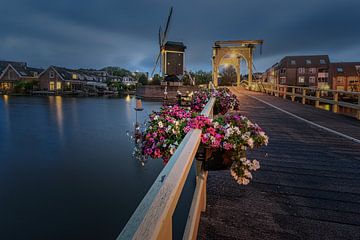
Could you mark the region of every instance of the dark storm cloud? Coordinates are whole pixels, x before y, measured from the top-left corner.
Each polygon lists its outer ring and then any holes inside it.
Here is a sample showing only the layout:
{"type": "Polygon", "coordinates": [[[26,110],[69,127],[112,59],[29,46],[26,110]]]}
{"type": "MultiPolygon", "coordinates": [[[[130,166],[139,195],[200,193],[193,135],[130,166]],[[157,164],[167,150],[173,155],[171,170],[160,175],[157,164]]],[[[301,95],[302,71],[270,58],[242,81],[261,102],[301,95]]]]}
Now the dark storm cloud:
{"type": "Polygon", "coordinates": [[[170,30],[169,39],[183,41],[188,46],[186,59],[187,68],[194,69],[204,68],[210,69],[211,46],[215,40],[238,39],[265,39],[263,55],[256,54],[255,64],[258,70],[263,70],[277,61],[286,54],[328,54],[335,60],[351,61],[360,60],[360,33],[358,29],[360,0],[305,0],[301,1],[281,0],[264,1],[248,0],[225,0],[221,1],[205,0],[162,1],[142,0],[125,1],[115,0],[89,0],[85,1],[65,0],[58,1],[38,0],[3,0],[1,4],[3,10],[0,16],[0,59],[19,60],[27,61],[32,65],[45,67],[51,64],[72,67],[93,67],[97,68],[109,65],[123,66],[135,70],[149,70],[152,66],[158,50],[157,41],[157,32],[160,24],[164,24],[170,6],[174,5],[174,13],[170,30]]]}

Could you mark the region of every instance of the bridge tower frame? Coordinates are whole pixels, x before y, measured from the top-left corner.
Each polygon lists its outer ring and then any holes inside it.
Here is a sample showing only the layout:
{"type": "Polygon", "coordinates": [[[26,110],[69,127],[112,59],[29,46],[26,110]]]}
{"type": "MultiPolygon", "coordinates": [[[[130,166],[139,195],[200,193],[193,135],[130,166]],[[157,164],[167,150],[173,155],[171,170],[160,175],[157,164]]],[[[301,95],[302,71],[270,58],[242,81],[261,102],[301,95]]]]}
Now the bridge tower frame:
{"type": "Polygon", "coordinates": [[[262,45],[264,40],[232,40],[230,41],[217,41],[214,43],[212,57],[212,68],[213,82],[214,86],[218,86],[219,67],[226,64],[231,65],[236,69],[237,79],[237,86],[240,86],[241,78],[240,63],[243,58],[246,61],[248,70],[248,82],[251,86],[253,71],[252,73],[253,59],[253,51],[257,45],[262,45]]]}

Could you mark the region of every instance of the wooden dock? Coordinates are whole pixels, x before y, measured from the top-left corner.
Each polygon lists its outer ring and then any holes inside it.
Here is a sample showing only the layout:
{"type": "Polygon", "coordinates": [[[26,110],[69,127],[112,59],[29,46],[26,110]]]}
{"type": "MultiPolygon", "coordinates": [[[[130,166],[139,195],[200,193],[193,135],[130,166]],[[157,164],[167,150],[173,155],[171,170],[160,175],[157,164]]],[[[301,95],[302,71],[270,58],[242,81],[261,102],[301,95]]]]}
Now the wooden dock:
{"type": "Polygon", "coordinates": [[[240,99],[241,112],[254,122],[258,123],[266,131],[270,138],[270,142],[268,146],[250,153],[250,158],[260,159],[261,169],[254,174],[254,180],[247,186],[238,186],[227,171],[209,172],[207,184],[207,209],[201,216],[198,239],[355,239],[360,239],[360,121],[355,118],[349,117],[318,109],[308,105],[304,105],[261,93],[251,92],[235,88],[230,88],[240,99]]]}

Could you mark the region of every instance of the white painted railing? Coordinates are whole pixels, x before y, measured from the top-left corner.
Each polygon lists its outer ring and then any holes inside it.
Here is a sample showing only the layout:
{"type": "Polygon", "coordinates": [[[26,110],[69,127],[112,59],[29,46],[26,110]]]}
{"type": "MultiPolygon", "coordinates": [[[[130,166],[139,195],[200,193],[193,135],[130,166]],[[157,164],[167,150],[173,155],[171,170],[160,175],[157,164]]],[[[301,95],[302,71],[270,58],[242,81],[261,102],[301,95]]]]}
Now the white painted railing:
{"type": "MultiPolygon", "coordinates": [[[[179,199],[193,162],[201,140],[201,130],[195,128],[187,134],[167,164],[161,172],[150,189],[137,208],[120,234],[117,239],[159,239],[163,240],[172,239],[172,218],[179,199]]],[[[206,205],[206,186],[207,172],[203,171],[199,162],[197,162],[197,167],[196,186],[183,237],[183,239],[196,239],[201,211],[205,211],[206,205]]],[[[201,114],[212,117],[214,103],[216,99],[210,99],[201,114]]]]}
{"type": "Polygon", "coordinates": [[[295,98],[300,98],[302,103],[302,104],[306,104],[306,100],[310,100],[315,101],[315,106],[317,109],[320,105],[320,103],[324,103],[332,105],[332,112],[338,112],[339,106],[356,110],[356,118],[360,120],[360,92],[355,92],[336,90],[326,90],[318,88],[311,87],[293,86],[274,84],[266,83],[262,83],[260,90],[269,94],[277,96],[281,96],[285,99],[288,95],[292,99],[290,100],[295,101],[295,98]],[[357,98],[357,103],[352,103],[341,101],[339,97],[340,94],[351,96],[354,98],[357,98]],[[332,93],[332,99],[322,98],[320,93],[332,93]],[[315,94],[314,96],[311,96],[311,92],[315,94]]]}

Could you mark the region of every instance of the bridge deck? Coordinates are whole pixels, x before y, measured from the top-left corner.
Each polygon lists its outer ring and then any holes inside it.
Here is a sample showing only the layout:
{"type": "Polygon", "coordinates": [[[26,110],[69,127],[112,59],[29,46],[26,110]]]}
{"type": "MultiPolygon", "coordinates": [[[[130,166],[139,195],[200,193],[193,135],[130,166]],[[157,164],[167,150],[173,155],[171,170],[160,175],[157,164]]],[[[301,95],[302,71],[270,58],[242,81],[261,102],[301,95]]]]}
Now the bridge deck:
{"type": "Polygon", "coordinates": [[[281,111],[273,107],[277,107],[303,118],[356,139],[360,139],[360,121],[353,118],[317,109],[311,106],[303,105],[260,93],[256,93],[232,88],[231,90],[236,93],[241,103],[241,112],[262,127],[268,133],[270,140],[268,147],[261,148],[250,154],[250,157],[261,160],[261,169],[254,173],[254,180],[247,186],[238,186],[227,171],[209,172],[207,191],[207,210],[201,217],[198,238],[203,239],[360,239],[360,143],[318,127],[281,111]],[[270,106],[258,100],[266,101],[274,106],[270,106]]]}

